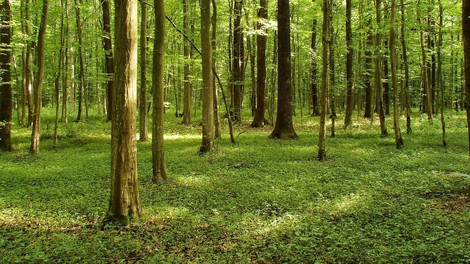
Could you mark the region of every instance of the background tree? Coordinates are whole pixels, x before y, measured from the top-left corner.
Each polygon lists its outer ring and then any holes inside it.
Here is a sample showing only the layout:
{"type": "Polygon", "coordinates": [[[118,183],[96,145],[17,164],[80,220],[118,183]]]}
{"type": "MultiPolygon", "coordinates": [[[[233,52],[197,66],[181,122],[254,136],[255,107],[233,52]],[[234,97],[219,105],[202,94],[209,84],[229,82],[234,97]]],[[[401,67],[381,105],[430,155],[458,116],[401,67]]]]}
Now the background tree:
{"type": "Polygon", "coordinates": [[[381,30],[382,26],[382,16],[381,12],[382,6],[382,0],[375,0],[376,21],[375,44],[374,42],[375,50],[375,60],[374,58],[375,66],[375,77],[376,103],[376,108],[378,112],[381,132],[381,136],[384,137],[388,134],[385,121],[385,115],[383,95],[382,69],[382,54],[381,50],[382,40],[381,30]]]}
{"type": "Polygon", "coordinates": [[[11,50],[12,30],[11,23],[12,17],[10,0],[3,0],[0,7],[0,85],[0,150],[7,151],[12,151],[11,137],[12,115],[12,83],[11,70],[12,54],[11,50]]]}
{"type": "Polygon", "coordinates": [[[37,69],[36,78],[34,84],[34,114],[32,131],[31,140],[30,152],[33,154],[39,154],[40,128],[40,118],[41,114],[43,85],[45,65],[45,38],[49,8],[49,4],[48,0],[44,0],[43,5],[41,17],[41,21],[38,34],[37,55],[37,69]]]}
{"type": "Polygon", "coordinates": [[[165,91],[163,83],[163,66],[165,35],[165,17],[164,0],[154,0],[155,12],[155,36],[153,61],[153,83],[152,87],[153,91],[153,122],[152,145],[153,173],[153,181],[156,181],[160,179],[167,179],[166,166],[164,158],[164,153],[163,142],[164,138],[163,134],[164,120],[164,95],[165,91]]]}
{"type": "Polygon", "coordinates": [[[141,1],[141,12],[140,45],[140,74],[141,78],[140,81],[140,94],[139,111],[140,141],[148,141],[147,106],[147,80],[146,76],[147,64],[147,11],[147,3],[141,1]]]}
{"type": "Polygon", "coordinates": [[[326,160],[326,127],[327,105],[328,76],[329,50],[331,29],[330,24],[330,15],[332,7],[332,0],[323,0],[323,15],[322,38],[322,74],[321,99],[320,108],[321,106],[320,115],[320,126],[318,146],[319,147],[317,159],[320,161],[326,160]]]}
{"type": "Polygon", "coordinates": [[[351,14],[351,0],[346,0],[346,44],[347,48],[346,63],[346,73],[347,95],[346,110],[344,124],[344,128],[349,127],[352,123],[352,118],[354,103],[353,78],[353,51],[352,47],[353,43],[352,35],[351,14]]]}
{"type": "Polygon", "coordinates": [[[104,51],[105,57],[105,73],[107,78],[106,83],[106,89],[107,101],[106,99],[107,107],[107,121],[110,121],[112,118],[112,111],[113,107],[112,104],[113,94],[112,96],[113,88],[113,82],[114,62],[112,48],[111,25],[109,0],[100,0],[102,10],[103,24],[103,39],[102,43],[104,51]]]}
{"type": "MultiPolygon", "coordinates": [[[[466,99],[467,107],[470,107],[470,0],[463,0],[462,5],[462,33],[464,53],[465,71],[465,83],[466,99]]],[[[469,154],[470,158],[470,126],[468,126],[468,132],[469,154]]],[[[467,121],[470,125],[470,112],[467,108],[467,121]]]]}
{"type": "Polygon", "coordinates": [[[112,146],[111,159],[111,198],[108,213],[108,220],[127,224],[130,218],[139,217],[142,211],[139,195],[137,176],[137,162],[135,133],[136,129],[137,72],[137,31],[138,27],[137,10],[137,0],[115,0],[115,38],[119,40],[115,42],[115,52],[116,56],[115,71],[115,84],[113,96],[113,109],[111,142],[112,146]]]}
{"type": "Polygon", "coordinates": [[[292,138],[293,139],[298,138],[293,126],[293,115],[292,111],[293,99],[291,72],[291,51],[290,36],[291,38],[290,29],[290,13],[289,0],[278,0],[277,6],[278,10],[278,88],[278,99],[276,123],[273,131],[269,137],[271,138],[284,139],[292,138]]]}
{"type": "MultiPolygon", "coordinates": [[[[192,89],[190,81],[190,62],[191,56],[189,39],[184,38],[183,42],[184,48],[184,96],[183,115],[183,119],[182,123],[186,125],[191,124],[191,118],[192,96],[192,89]]],[[[183,31],[186,36],[188,36],[190,31],[189,12],[189,0],[183,0],[183,31]]]]}

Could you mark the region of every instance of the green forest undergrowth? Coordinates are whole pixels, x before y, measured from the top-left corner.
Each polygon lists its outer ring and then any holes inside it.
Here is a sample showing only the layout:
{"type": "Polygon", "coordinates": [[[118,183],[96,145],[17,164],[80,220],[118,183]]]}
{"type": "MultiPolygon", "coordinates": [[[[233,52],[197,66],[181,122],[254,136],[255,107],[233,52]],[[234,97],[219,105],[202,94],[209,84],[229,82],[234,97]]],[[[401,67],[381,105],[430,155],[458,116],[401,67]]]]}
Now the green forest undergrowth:
{"type": "MultiPolygon", "coordinates": [[[[347,130],[338,129],[336,138],[327,138],[327,162],[316,162],[318,135],[318,118],[296,117],[294,124],[300,139],[283,141],[267,139],[272,127],[250,129],[248,120],[241,126],[235,126],[236,144],[232,146],[226,129],[222,140],[217,141],[217,152],[200,157],[196,154],[201,141],[200,126],[183,126],[170,112],[166,116],[165,148],[169,177],[167,182],[152,183],[151,142],[138,142],[139,184],[144,216],[125,227],[102,225],[109,202],[110,182],[110,124],[103,123],[102,116],[92,116],[86,122],[61,124],[58,148],[53,146],[53,116],[47,113],[43,122],[40,154],[34,157],[29,154],[30,129],[14,125],[13,133],[14,152],[0,154],[0,263],[32,263],[51,262],[94,263],[127,262],[158,263],[164,262],[181,263],[332,263],[336,262],[363,263],[455,263],[470,262],[470,168],[467,153],[466,122],[464,113],[455,113],[447,119],[447,148],[441,146],[440,124],[437,118],[429,125],[426,116],[413,115],[413,134],[404,136],[405,149],[396,150],[393,135],[381,139],[377,119],[372,126],[369,120],[355,119],[353,127],[347,130]]],[[[393,133],[393,127],[388,124],[389,133],[393,133]]]]}

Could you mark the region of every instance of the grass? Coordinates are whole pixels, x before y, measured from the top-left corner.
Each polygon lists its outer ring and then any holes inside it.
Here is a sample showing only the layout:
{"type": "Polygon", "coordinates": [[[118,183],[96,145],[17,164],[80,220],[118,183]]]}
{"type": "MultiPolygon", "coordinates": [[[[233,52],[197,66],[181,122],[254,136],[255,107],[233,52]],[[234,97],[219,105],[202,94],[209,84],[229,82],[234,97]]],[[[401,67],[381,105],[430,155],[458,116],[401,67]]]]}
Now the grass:
{"type": "Polygon", "coordinates": [[[327,162],[317,162],[318,118],[298,117],[294,120],[300,140],[283,141],[266,139],[272,128],[252,129],[246,125],[236,127],[237,145],[231,145],[226,130],[223,139],[217,142],[217,152],[202,157],[196,156],[200,140],[200,126],[179,126],[180,121],[168,113],[166,117],[166,158],[170,180],[152,184],[151,177],[151,142],[138,142],[138,153],[140,193],[145,216],[126,227],[102,226],[109,200],[110,143],[110,125],[102,122],[103,117],[91,116],[88,122],[61,125],[59,147],[54,148],[52,138],[52,115],[47,113],[43,121],[43,136],[40,156],[34,157],[28,153],[30,131],[15,124],[13,132],[14,152],[0,154],[0,263],[50,262],[91,263],[129,262],[158,263],[330,263],[337,262],[360,263],[455,263],[470,262],[470,169],[467,154],[465,114],[455,113],[447,119],[447,148],[440,146],[440,128],[437,118],[432,125],[419,115],[413,116],[413,135],[404,135],[405,149],[395,150],[393,136],[380,138],[378,125],[358,119],[350,130],[337,130],[337,137],[327,139],[327,162]]]}

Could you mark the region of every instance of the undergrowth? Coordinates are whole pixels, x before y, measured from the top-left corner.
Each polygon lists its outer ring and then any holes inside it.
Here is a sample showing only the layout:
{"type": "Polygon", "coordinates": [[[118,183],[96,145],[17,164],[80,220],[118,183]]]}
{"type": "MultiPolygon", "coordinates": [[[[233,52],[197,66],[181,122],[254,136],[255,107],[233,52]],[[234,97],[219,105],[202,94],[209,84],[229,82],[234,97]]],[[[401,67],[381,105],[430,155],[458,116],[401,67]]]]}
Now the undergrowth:
{"type": "MultiPolygon", "coordinates": [[[[39,156],[31,156],[28,152],[30,130],[15,124],[13,132],[14,152],[0,154],[0,263],[16,263],[69,262],[76,263],[142,262],[205,263],[382,263],[470,262],[470,169],[467,154],[465,115],[456,113],[447,118],[447,148],[441,146],[439,121],[429,124],[424,117],[413,115],[413,134],[404,136],[405,149],[396,151],[393,136],[381,138],[378,123],[356,119],[352,128],[337,131],[337,137],[327,139],[327,162],[316,162],[318,135],[318,118],[296,116],[295,127],[301,139],[285,141],[267,139],[272,127],[257,129],[250,128],[247,121],[235,127],[236,145],[231,145],[226,129],[214,153],[199,157],[197,152],[201,139],[199,125],[185,126],[179,124],[181,120],[168,113],[166,117],[165,149],[169,181],[152,183],[151,142],[138,142],[138,163],[140,191],[145,216],[125,227],[102,225],[109,201],[110,141],[110,125],[99,116],[92,116],[83,123],[60,124],[59,146],[53,147],[53,125],[44,125],[39,156]]],[[[43,124],[53,124],[51,116],[46,113],[43,124]]]]}

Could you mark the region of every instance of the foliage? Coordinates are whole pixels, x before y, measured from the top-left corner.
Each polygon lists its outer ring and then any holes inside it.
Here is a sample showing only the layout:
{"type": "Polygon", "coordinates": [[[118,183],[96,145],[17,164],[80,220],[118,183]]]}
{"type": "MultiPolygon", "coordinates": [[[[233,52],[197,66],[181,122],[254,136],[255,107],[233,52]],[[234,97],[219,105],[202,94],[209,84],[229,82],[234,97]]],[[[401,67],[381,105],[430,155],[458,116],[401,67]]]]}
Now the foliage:
{"type": "Polygon", "coordinates": [[[465,115],[457,112],[448,118],[448,148],[441,147],[438,124],[428,124],[426,116],[414,115],[414,133],[405,137],[405,149],[397,151],[392,137],[380,138],[378,124],[371,126],[369,121],[355,120],[352,128],[338,132],[336,137],[326,139],[330,160],[320,163],[315,161],[318,119],[296,117],[294,124],[301,139],[292,141],[268,140],[270,129],[256,130],[243,126],[236,127],[238,145],[230,145],[227,133],[219,143],[217,152],[203,157],[196,156],[200,141],[200,126],[178,126],[180,120],[166,113],[166,157],[170,181],[152,183],[151,142],[138,142],[140,190],[145,217],[125,227],[102,225],[109,200],[110,125],[102,123],[103,117],[92,114],[87,122],[61,125],[59,146],[55,148],[46,124],[52,121],[52,109],[45,112],[41,155],[35,157],[28,154],[30,130],[17,125],[13,127],[14,152],[0,154],[0,258],[3,263],[48,262],[96,263],[101,262],[159,262],[180,263],[191,262],[240,263],[365,262],[372,263],[387,262],[446,263],[470,261],[470,172],[467,159],[465,115]]]}

